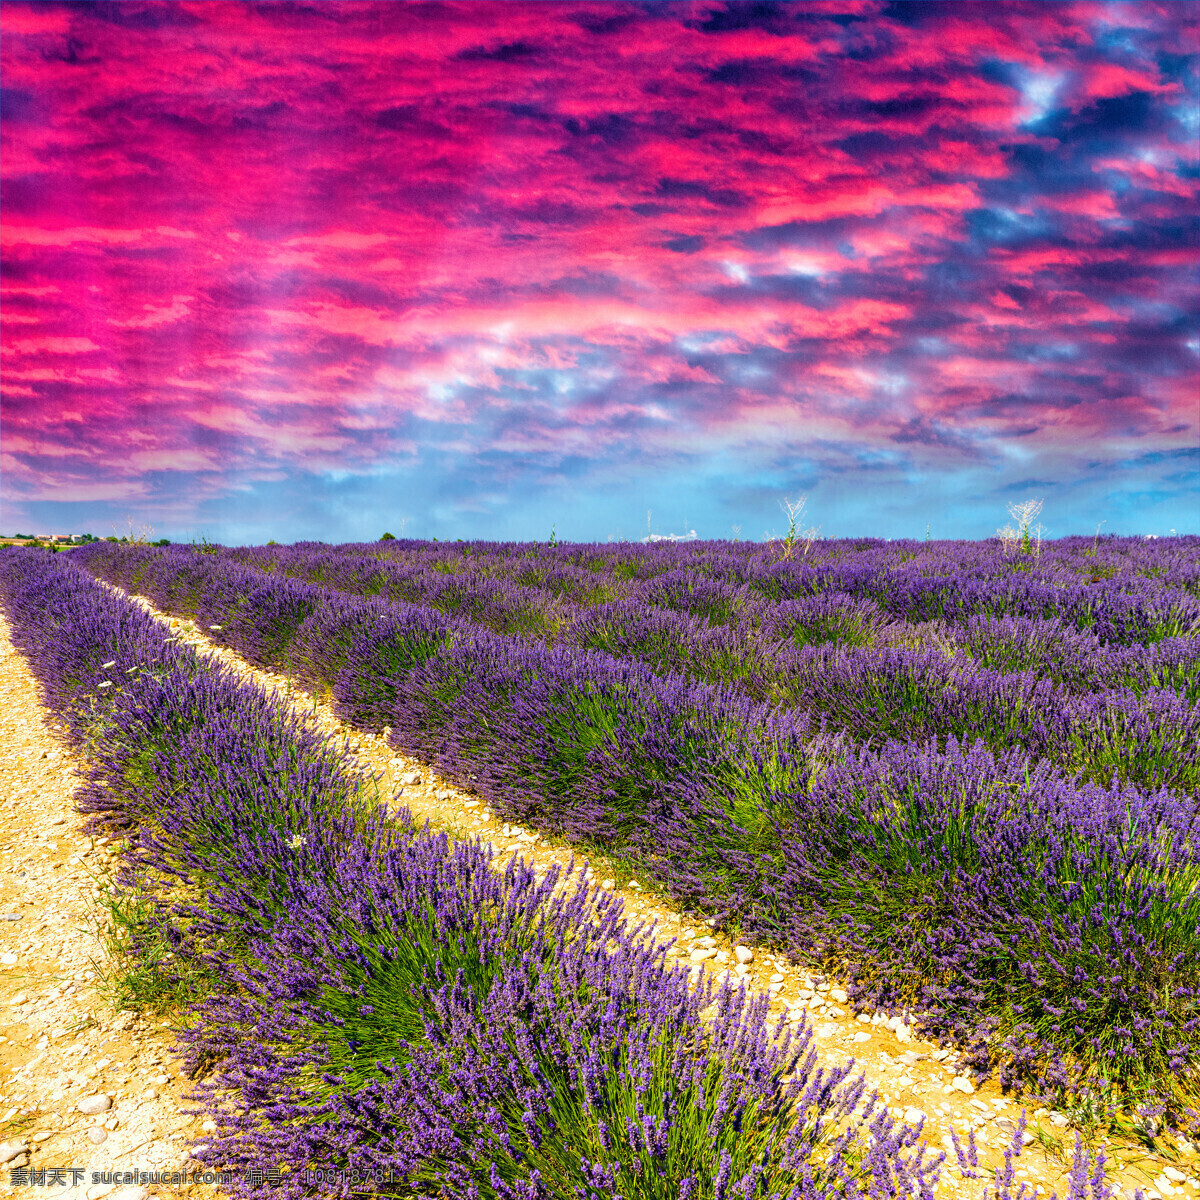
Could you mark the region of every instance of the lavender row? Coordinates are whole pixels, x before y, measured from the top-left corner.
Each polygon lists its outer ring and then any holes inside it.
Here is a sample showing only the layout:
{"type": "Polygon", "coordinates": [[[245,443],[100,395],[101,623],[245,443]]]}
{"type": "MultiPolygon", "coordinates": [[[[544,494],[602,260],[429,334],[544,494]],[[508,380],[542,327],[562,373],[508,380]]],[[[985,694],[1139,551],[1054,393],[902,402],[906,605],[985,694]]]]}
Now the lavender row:
{"type": "MultiPolygon", "coordinates": [[[[619,900],[522,868],[494,874],[482,848],[395,826],[361,803],[337,749],[224,668],[179,646],[139,609],[49,556],[9,553],[0,558],[0,598],[49,704],[93,755],[87,799],[96,819],[131,833],[123,885],[154,896],[151,926],[173,946],[168,967],[198,994],[181,1036],[207,1106],[220,1125],[206,1158],[227,1169],[278,1164],[283,1189],[242,1187],[245,1195],[309,1196],[311,1170],[338,1167],[371,1173],[381,1194],[457,1195],[502,1200],[629,1196],[831,1198],[932,1197],[939,1164],[917,1147],[918,1131],[896,1123],[846,1068],[816,1070],[809,1030],[767,1032],[765,998],[689,986],[684,967],[668,968],[649,937],[625,925],[619,900]]],[[[1087,1193],[1088,1162],[1080,1156],[1073,1195],[1087,1193]]]]}
{"type": "MultiPolygon", "coordinates": [[[[222,556],[272,574],[333,587],[352,594],[426,605],[500,632],[608,649],[622,657],[668,656],[676,665],[707,678],[742,677],[747,641],[765,658],[759,670],[770,670],[770,652],[778,642],[876,647],[909,646],[936,639],[966,661],[1004,670],[1038,670],[1069,690],[1160,687],[1200,689],[1200,634],[1182,608],[1155,627],[1162,636],[1148,645],[1110,645],[1093,629],[1080,630],[1062,616],[964,615],[915,624],[899,618],[885,606],[889,584],[879,600],[870,579],[849,581],[828,576],[809,577],[799,598],[768,601],[746,583],[732,583],[708,575],[709,561],[664,570],[637,581],[601,580],[594,571],[575,568],[575,581],[563,567],[550,579],[531,572],[532,560],[515,573],[523,579],[542,578],[537,585],[506,578],[515,572],[471,558],[457,563],[416,555],[401,565],[360,553],[261,547],[229,551],[222,556]],[[685,614],[695,620],[670,619],[668,613],[685,614]],[[841,581],[859,592],[836,589],[841,581]]],[[[1117,617],[1109,610],[1103,621],[1110,626],[1117,617]]]]}
{"type": "MultiPolygon", "coordinates": [[[[390,727],[393,745],[419,755],[486,797],[499,811],[623,858],[681,900],[719,915],[731,928],[781,944],[799,959],[835,967],[850,980],[857,1004],[915,1011],[925,1032],[955,1043],[980,1070],[999,1069],[1005,1083],[1054,1099],[1091,1090],[1124,1105],[1165,1109],[1171,1120],[1195,1127],[1200,1046],[1200,893],[1195,800],[1172,790],[1090,782],[1018,750],[997,751],[949,738],[945,744],[890,741],[871,749],[823,734],[802,710],[782,710],[736,689],[708,684],[603,654],[500,637],[428,609],[358,599],[195,556],[153,576],[152,598],[175,606],[192,594],[192,613],[251,661],[277,668],[285,661],[300,677],[332,691],[343,717],[375,732],[390,727]]],[[[1166,743],[1144,753],[1169,765],[1177,752],[1166,743]]],[[[1013,695],[997,694],[995,712],[1014,710],[1013,695]]]]}
{"type": "Polygon", "coordinates": [[[303,571],[298,555],[318,560],[312,580],[339,586],[339,577],[410,602],[425,599],[410,592],[430,572],[464,581],[507,583],[586,607],[610,600],[635,598],[660,603],[663,585],[709,581],[729,587],[740,605],[798,599],[837,591],[875,601],[894,618],[920,622],[938,618],[960,624],[972,615],[1060,620],[1094,633],[1104,644],[1137,645],[1200,631],[1200,538],[1189,537],[1150,542],[1137,539],[1066,539],[1045,545],[1035,558],[998,542],[881,543],[875,540],[816,542],[807,553],[783,551],[778,544],[697,543],[692,545],[552,547],[514,544],[435,545],[405,542],[332,548],[307,542],[290,547],[257,547],[226,552],[263,570],[303,571]],[[362,565],[337,560],[366,559],[362,565]]]}
{"type": "MultiPolygon", "coordinates": [[[[1119,781],[1200,793],[1200,638],[1173,638],[1143,648],[1104,647],[1097,639],[1054,622],[972,617],[961,630],[924,632],[941,641],[934,647],[914,648],[911,628],[892,621],[874,602],[833,594],[769,606],[756,620],[711,624],[701,615],[619,601],[575,613],[553,642],[570,654],[591,650],[640,663],[663,677],[679,674],[740,691],[753,700],[806,712],[824,727],[876,748],[888,741],[983,740],[998,753],[1019,747],[1035,759],[1048,758],[1100,782],[1119,781]],[[1049,679],[1032,667],[1043,654],[1052,666],[1049,679]]],[[[203,616],[258,665],[293,668],[317,684],[331,687],[342,660],[329,661],[322,636],[292,643],[308,614],[339,605],[337,591],[248,568],[222,555],[200,555],[187,551],[98,546],[83,552],[90,567],[112,581],[147,594],[163,607],[203,616]]],[[[478,580],[450,583],[435,573],[438,607],[402,604],[398,609],[425,623],[430,637],[463,638],[478,626],[513,624],[497,615],[532,611],[510,585],[478,580]]],[[[696,580],[685,596],[679,580],[662,576],[658,597],[713,606],[716,585],[696,580]]],[[[513,653],[543,640],[513,637],[513,653]]],[[[385,712],[376,725],[392,724],[385,712]]]]}

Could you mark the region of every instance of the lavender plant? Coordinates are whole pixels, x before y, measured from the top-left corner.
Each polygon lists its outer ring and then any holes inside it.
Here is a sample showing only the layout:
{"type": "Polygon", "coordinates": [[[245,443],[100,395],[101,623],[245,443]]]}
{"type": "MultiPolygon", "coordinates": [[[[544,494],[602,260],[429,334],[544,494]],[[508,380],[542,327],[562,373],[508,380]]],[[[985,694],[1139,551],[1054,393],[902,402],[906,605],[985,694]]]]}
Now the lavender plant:
{"type": "MultiPolygon", "coordinates": [[[[1200,792],[1196,637],[1189,633],[1200,589],[1197,546],[1062,539],[1014,575],[998,545],[821,542],[806,559],[784,562],[750,544],[631,547],[388,544],[386,562],[358,547],[270,547],[206,556],[208,613],[245,602],[247,576],[298,575],[320,601],[280,649],[335,692],[342,713],[367,728],[391,727],[393,743],[479,791],[497,809],[624,858],[676,896],[854,982],[858,1002],[906,1012],[981,1070],[999,1070],[1006,1085],[1055,1099],[1101,1093],[1127,1108],[1158,1106],[1180,1127],[1196,1120],[1195,796],[1200,792]],[[605,596],[550,639],[499,635],[468,619],[529,597],[508,588],[541,589],[539,604],[605,596]],[[455,595],[454,619],[428,608],[395,610],[311,583],[315,572],[352,590],[382,566],[405,580],[410,600],[455,595]],[[408,621],[392,660],[377,627],[408,621]]],[[[87,550],[92,568],[119,582],[136,563],[141,583],[166,598],[191,593],[200,577],[195,553],[108,546],[87,550]]],[[[253,631],[232,628],[229,644],[255,646],[253,631]]]]}
{"type": "MultiPolygon", "coordinates": [[[[220,1128],[206,1154],[218,1166],[279,1164],[287,1196],[309,1195],[313,1170],[334,1166],[373,1173],[382,1194],[536,1197],[817,1197],[915,1196],[931,1200],[937,1166],[917,1144],[918,1132],[879,1112],[849,1071],[817,1072],[805,1030],[768,1036],[764,999],[688,986],[685,970],[670,967],[642,929],[628,929],[619,900],[514,868],[497,877],[479,844],[455,846],[354,804],[357,787],[331,746],[252,687],[167,638],[146,615],[69,568],[7,555],[0,563],[0,593],[19,642],[72,735],[94,751],[90,805],[99,818],[127,824],[135,836],[122,881],[152,896],[149,920],[172,945],[171,957],[209,972],[181,1035],[204,1096],[220,1128]],[[96,669],[91,660],[97,636],[114,654],[96,669]],[[121,668],[128,679],[120,688],[94,674],[121,668]]],[[[246,1177],[241,1194],[281,1194],[246,1177]]]]}

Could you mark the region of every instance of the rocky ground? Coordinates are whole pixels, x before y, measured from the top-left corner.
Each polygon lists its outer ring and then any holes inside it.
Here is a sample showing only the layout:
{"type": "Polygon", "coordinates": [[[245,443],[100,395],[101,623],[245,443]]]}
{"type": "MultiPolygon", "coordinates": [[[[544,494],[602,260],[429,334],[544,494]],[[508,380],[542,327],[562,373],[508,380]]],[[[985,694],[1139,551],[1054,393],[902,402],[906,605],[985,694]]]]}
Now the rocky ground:
{"type": "MultiPolygon", "coordinates": [[[[0,731],[5,749],[0,776],[0,851],[9,855],[0,874],[0,1013],[0,1102],[8,1112],[0,1155],[13,1165],[83,1167],[87,1179],[70,1193],[121,1200],[147,1194],[145,1187],[90,1182],[92,1171],[180,1169],[188,1140],[202,1138],[203,1130],[187,1113],[186,1086],[175,1070],[168,1024],[154,1025],[133,1015],[111,1013],[98,989],[104,970],[100,891],[113,847],[80,835],[70,799],[75,761],[47,723],[31,677],[0,622],[0,731]],[[113,1106],[88,1117],[79,1104],[94,1095],[111,1098],[113,1106]]],[[[772,995],[772,1013],[795,1022],[808,1014],[823,1062],[840,1063],[851,1057],[884,1103],[913,1123],[925,1119],[925,1139],[955,1163],[950,1134],[977,1133],[981,1179],[966,1179],[948,1165],[938,1191],[943,1197],[977,1197],[1008,1143],[1020,1108],[995,1085],[955,1072],[952,1055],[923,1042],[899,1020],[853,1015],[836,981],[815,977],[760,946],[738,946],[608,863],[593,859],[589,868],[596,886],[621,892],[632,917],[649,922],[693,972],[730,972],[772,995]]],[[[452,786],[419,762],[393,754],[383,738],[363,736],[341,725],[324,702],[294,688],[289,680],[254,670],[229,651],[213,646],[193,623],[170,621],[176,633],[285,697],[325,731],[349,736],[351,754],[388,800],[456,837],[481,837],[491,844],[498,867],[517,854],[541,869],[571,861],[571,848],[498,820],[479,799],[452,786]]],[[[1175,1163],[1134,1147],[1105,1142],[1120,1187],[1163,1198],[1200,1195],[1200,1165],[1193,1149],[1175,1163]]],[[[1063,1194],[1074,1138],[1068,1115],[1038,1109],[1031,1119],[1017,1175],[1037,1191],[1063,1194]]],[[[149,1194],[186,1190],[216,1194],[211,1186],[150,1185],[149,1194]]]]}
{"type": "Polygon", "coordinates": [[[157,1192],[212,1196],[223,1194],[211,1186],[149,1186],[123,1182],[124,1173],[203,1171],[202,1164],[187,1159],[184,1147],[202,1136],[200,1120],[188,1115],[188,1081],[179,1075],[170,1024],[111,1009],[105,998],[105,910],[98,898],[108,879],[114,848],[106,839],[85,836],[73,800],[79,762],[38,702],[37,686],[24,660],[12,647],[7,621],[0,619],[0,1040],[0,1181],[20,1191],[26,1182],[33,1194],[135,1200],[157,1192]]]}

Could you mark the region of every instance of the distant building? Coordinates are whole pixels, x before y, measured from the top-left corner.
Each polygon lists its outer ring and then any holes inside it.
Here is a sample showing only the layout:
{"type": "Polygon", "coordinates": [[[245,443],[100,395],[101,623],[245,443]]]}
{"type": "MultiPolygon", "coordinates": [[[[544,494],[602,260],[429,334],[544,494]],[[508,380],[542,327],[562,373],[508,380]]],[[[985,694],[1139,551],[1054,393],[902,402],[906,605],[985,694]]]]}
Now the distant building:
{"type": "Polygon", "coordinates": [[[52,534],[42,533],[34,535],[24,534],[0,535],[0,544],[27,545],[36,542],[45,545],[78,545],[85,544],[89,539],[89,535],[83,534],[52,534]]]}
{"type": "Polygon", "coordinates": [[[649,534],[647,538],[642,540],[643,544],[662,541],[677,542],[685,542],[698,540],[698,535],[694,529],[685,534],[649,534]]]}

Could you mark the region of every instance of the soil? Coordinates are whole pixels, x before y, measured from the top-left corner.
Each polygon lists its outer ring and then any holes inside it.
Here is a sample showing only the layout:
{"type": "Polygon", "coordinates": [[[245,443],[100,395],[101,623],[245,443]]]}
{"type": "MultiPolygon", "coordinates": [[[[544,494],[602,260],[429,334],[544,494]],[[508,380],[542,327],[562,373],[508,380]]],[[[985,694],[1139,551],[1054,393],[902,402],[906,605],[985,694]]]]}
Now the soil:
{"type": "Polygon", "coordinates": [[[189,1081],[180,1075],[170,1024],[128,1012],[115,1012],[106,998],[106,910],[98,899],[109,878],[115,849],[107,839],[86,836],[73,801],[80,763],[51,716],[39,705],[37,685],[24,659],[12,648],[7,621],[0,615],[0,938],[0,1143],[0,1158],[16,1143],[27,1146],[0,1166],[0,1180],[9,1184],[18,1168],[61,1170],[64,1181],[32,1187],[33,1194],[128,1200],[154,1193],[214,1196],[226,1194],[211,1186],[149,1186],[123,1182],[93,1182],[115,1172],[204,1171],[201,1163],[188,1160],[184,1147],[202,1138],[202,1118],[190,1116],[189,1081]],[[79,1101],[97,1095],[109,1096],[112,1107],[91,1117],[78,1111],[79,1101]]]}
{"type": "MultiPolygon", "coordinates": [[[[0,1138],[25,1138],[33,1166],[83,1165],[88,1170],[180,1168],[188,1142],[203,1138],[199,1119],[188,1116],[187,1081],[179,1078],[168,1021],[158,1025],[131,1013],[114,1013],[104,999],[104,910],[99,901],[113,847],[75,832],[82,822],[70,802],[77,759],[54,732],[26,663],[12,650],[7,626],[0,617],[0,691],[4,753],[0,768],[0,851],[10,855],[0,873],[0,914],[21,912],[20,921],[0,922],[0,955],[17,956],[16,964],[0,963],[0,1103],[8,1114],[0,1138]],[[74,1109],[78,1099],[99,1091],[114,1096],[114,1108],[98,1117],[84,1117],[74,1109]],[[95,1146],[87,1130],[106,1125],[107,1139],[95,1146]]],[[[609,862],[593,857],[588,868],[596,886],[621,893],[632,918],[654,924],[657,936],[676,942],[671,952],[698,972],[732,970],[752,988],[771,992],[775,1020],[809,1008],[820,1065],[840,1065],[850,1058],[890,1110],[914,1122],[925,1113],[924,1138],[933,1149],[948,1153],[938,1195],[978,1198],[1012,1137],[1003,1124],[1016,1121],[1022,1106],[1002,1094],[996,1082],[971,1079],[954,1071],[954,1056],[908,1032],[856,1019],[831,980],[822,980],[762,946],[750,946],[754,961],[739,966],[730,940],[609,862]],[[964,1179],[956,1166],[950,1135],[975,1131],[979,1146],[979,1179],[964,1179]]],[[[346,738],[347,754],[391,807],[407,807],[418,821],[457,838],[483,838],[491,845],[498,868],[516,854],[540,871],[581,858],[570,846],[496,819],[478,798],[450,784],[424,764],[393,752],[383,738],[360,734],[338,721],[325,701],[295,688],[291,680],[254,669],[230,651],[210,643],[194,623],[163,617],[143,598],[135,598],[183,639],[280,696],[323,731],[346,738]]],[[[1115,1141],[1103,1140],[1117,1187],[1159,1195],[1200,1197],[1200,1166],[1193,1148],[1176,1161],[1115,1141]],[[1186,1185],[1173,1184],[1161,1174],[1168,1165],[1189,1177],[1186,1185]]],[[[1075,1134],[1066,1115],[1041,1109],[1029,1114],[1032,1140],[1018,1161],[1018,1178],[1038,1192],[1064,1194],[1075,1134]]],[[[150,1186],[149,1194],[219,1195],[213,1187],[150,1186]]],[[[134,1196],[103,1184],[86,1189],[88,1198],[134,1196]]]]}

